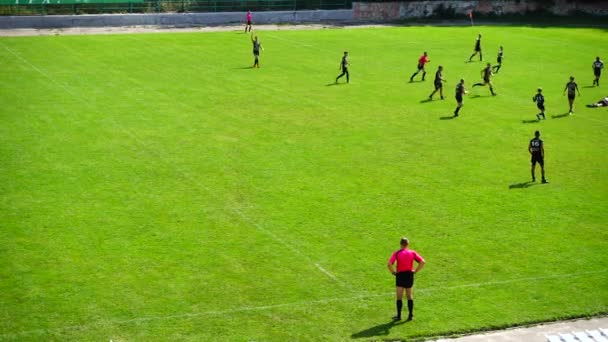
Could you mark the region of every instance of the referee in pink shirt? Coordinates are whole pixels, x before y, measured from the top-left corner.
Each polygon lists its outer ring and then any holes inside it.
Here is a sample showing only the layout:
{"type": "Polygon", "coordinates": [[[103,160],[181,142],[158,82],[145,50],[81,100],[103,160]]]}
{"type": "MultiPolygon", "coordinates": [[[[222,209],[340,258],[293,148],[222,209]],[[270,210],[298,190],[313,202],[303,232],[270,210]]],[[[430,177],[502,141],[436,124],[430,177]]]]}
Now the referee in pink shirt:
{"type": "Polygon", "coordinates": [[[409,240],[403,236],[400,241],[401,248],[393,253],[390,258],[387,265],[388,269],[396,278],[396,299],[397,315],[392,318],[395,320],[401,320],[401,313],[403,304],[402,301],[404,289],[406,293],[408,301],[408,321],[413,320],[413,307],[414,305],[412,293],[412,289],[414,282],[414,274],[420,271],[425,264],[425,260],[415,251],[408,249],[409,240]],[[414,260],[417,264],[417,266],[414,270],[414,260]],[[396,263],[396,272],[392,265],[396,263]]]}

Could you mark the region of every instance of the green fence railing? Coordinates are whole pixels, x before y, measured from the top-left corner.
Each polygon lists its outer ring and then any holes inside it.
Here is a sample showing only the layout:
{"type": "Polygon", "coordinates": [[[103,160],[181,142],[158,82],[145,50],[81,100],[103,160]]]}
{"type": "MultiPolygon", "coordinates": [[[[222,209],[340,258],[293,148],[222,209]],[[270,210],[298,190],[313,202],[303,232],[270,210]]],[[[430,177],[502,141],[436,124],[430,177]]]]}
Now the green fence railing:
{"type": "Polygon", "coordinates": [[[0,0],[0,15],[66,15],[89,14],[134,13],[181,13],[212,12],[263,11],[287,11],[323,9],[327,10],[336,9],[352,9],[352,0],[256,0],[252,1],[242,0],[0,0]]]}

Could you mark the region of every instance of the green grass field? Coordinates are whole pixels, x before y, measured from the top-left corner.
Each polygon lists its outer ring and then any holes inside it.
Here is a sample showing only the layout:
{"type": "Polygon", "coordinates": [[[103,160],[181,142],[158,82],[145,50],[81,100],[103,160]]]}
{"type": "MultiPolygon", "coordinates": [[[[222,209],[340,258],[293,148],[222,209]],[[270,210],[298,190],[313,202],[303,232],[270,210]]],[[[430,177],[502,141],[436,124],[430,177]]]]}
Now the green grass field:
{"type": "Polygon", "coordinates": [[[240,32],[0,38],[0,340],[157,341],[299,341],[389,339],[411,339],[608,313],[608,204],[607,109],[583,107],[608,94],[608,77],[593,89],[591,64],[597,54],[607,60],[606,29],[495,27],[417,27],[257,32],[265,49],[259,69],[252,69],[250,37],[240,32]],[[428,263],[415,282],[416,321],[390,325],[394,309],[394,281],[385,264],[404,234],[428,263]],[[480,79],[481,62],[467,63],[477,32],[483,32],[484,59],[494,62],[499,44],[505,47],[504,64],[494,83],[499,96],[491,97],[487,88],[469,88],[480,79]],[[538,128],[545,142],[548,185],[526,184],[530,177],[527,144],[538,128]],[[432,77],[438,64],[445,66],[446,100],[424,101],[432,89],[432,77]],[[344,49],[351,51],[351,85],[332,85],[344,49]],[[573,116],[563,116],[568,109],[563,87],[573,74],[581,87],[573,116]],[[459,118],[446,121],[455,108],[454,87],[462,76],[470,90],[459,118]],[[407,83],[423,50],[431,57],[426,82],[407,83]],[[547,121],[531,122],[538,110],[531,98],[541,85],[546,97],[547,121]]]}

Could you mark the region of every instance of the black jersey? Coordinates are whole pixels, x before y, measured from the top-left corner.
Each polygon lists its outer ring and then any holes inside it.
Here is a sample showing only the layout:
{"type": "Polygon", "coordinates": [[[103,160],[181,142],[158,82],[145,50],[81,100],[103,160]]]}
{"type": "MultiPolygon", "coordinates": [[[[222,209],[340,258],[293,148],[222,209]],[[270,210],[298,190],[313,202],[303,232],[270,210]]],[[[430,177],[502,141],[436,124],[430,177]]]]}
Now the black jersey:
{"type": "Polygon", "coordinates": [[[464,84],[460,83],[459,82],[456,86],[455,93],[456,91],[456,97],[462,97],[465,91],[464,84]]]}
{"type": "Polygon", "coordinates": [[[533,155],[534,154],[539,155],[542,153],[543,145],[543,141],[539,138],[534,137],[530,142],[529,147],[529,148],[533,155]]]}
{"type": "Polygon", "coordinates": [[[566,87],[567,89],[568,95],[575,95],[575,92],[577,88],[577,84],[573,81],[566,83],[566,87]]]}
{"type": "Polygon", "coordinates": [[[533,98],[533,101],[537,103],[538,106],[540,106],[544,105],[544,97],[541,93],[537,93],[533,98]]]}
{"type": "Polygon", "coordinates": [[[604,65],[602,61],[601,60],[599,61],[594,61],[593,65],[593,69],[597,71],[601,70],[602,69],[604,65]]]}
{"type": "Polygon", "coordinates": [[[484,80],[488,81],[490,78],[492,74],[492,68],[490,65],[483,70],[483,76],[484,80]]]}
{"type": "Polygon", "coordinates": [[[475,45],[475,51],[480,51],[481,49],[481,39],[479,36],[476,40],[475,45]]]}
{"type": "Polygon", "coordinates": [[[435,78],[434,83],[436,84],[440,84],[442,81],[442,71],[438,70],[435,75],[435,78]]]}
{"type": "Polygon", "coordinates": [[[252,41],[253,45],[253,48],[254,52],[259,52],[261,45],[259,41],[258,40],[254,40],[252,41]]]}
{"type": "Polygon", "coordinates": [[[343,56],[341,62],[342,69],[347,69],[348,67],[348,63],[347,56],[343,56]]]}

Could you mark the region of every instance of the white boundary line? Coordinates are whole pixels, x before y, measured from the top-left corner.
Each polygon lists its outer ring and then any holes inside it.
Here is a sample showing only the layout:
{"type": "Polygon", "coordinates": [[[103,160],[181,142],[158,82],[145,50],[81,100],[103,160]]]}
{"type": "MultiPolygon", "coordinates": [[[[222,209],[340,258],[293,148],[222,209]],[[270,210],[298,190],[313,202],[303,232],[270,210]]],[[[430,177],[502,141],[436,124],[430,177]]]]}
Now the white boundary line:
{"type": "MultiPolygon", "coordinates": [[[[222,315],[256,311],[264,311],[287,307],[308,307],[338,302],[351,302],[359,300],[366,300],[372,298],[394,295],[394,292],[382,292],[380,293],[370,293],[347,297],[334,298],[266,305],[241,307],[236,309],[220,310],[216,310],[161,316],[152,316],[121,320],[101,320],[87,324],[79,325],[72,325],[46,329],[36,329],[11,333],[1,334],[0,338],[5,337],[16,337],[24,335],[39,334],[46,334],[52,332],[59,332],[67,330],[81,330],[99,326],[118,325],[175,319],[185,319],[205,316],[222,315]]],[[[456,290],[463,288],[471,288],[527,282],[534,282],[553,279],[571,278],[583,275],[599,274],[602,273],[608,274],[608,270],[597,270],[584,272],[564,274],[556,274],[545,276],[517,278],[498,281],[481,282],[450,286],[440,286],[420,289],[415,292],[422,293],[456,290]]]]}
{"type": "MultiPolygon", "coordinates": [[[[268,236],[287,249],[293,252],[301,257],[331,279],[344,287],[349,287],[347,283],[339,279],[334,275],[316,262],[309,256],[296,247],[292,243],[288,243],[277,235],[264,227],[260,224],[248,216],[239,209],[232,206],[225,210],[234,212],[244,222],[252,226],[262,233],[268,236]]],[[[90,105],[90,103],[80,96],[72,91],[65,85],[55,79],[47,73],[40,69],[4,44],[0,42],[8,51],[19,59],[25,64],[31,67],[45,77],[55,84],[59,86],[75,98],[86,105],[90,105]]],[[[112,119],[112,124],[133,138],[137,143],[145,148],[150,152],[156,155],[162,161],[166,160],[162,155],[160,151],[151,148],[141,139],[137,135],[131,131],[126,129],[112,119]]],[[[199,181],[190,176],[180,168],[165,162],[169,167],[174,169],[184,177],[213,197],[219,202],[222,200],[216,196],[215,192],[199,181]]],[[[166,95],[156,90],[151,89],[155,93],[166,95]]],[[[113,71],[111,68],[107,70],[113,71]]]]}

